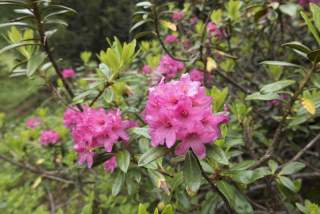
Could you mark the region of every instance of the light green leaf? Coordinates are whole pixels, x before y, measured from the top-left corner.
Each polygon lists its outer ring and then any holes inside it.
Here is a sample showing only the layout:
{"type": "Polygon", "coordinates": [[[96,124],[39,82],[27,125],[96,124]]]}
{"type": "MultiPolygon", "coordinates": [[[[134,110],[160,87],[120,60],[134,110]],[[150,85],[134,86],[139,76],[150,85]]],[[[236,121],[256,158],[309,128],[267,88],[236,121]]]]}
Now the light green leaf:
{"type": "Polygon", "coordinates": [[[268,163],[268,165],[271,170],[272,174],[274,174],[278,168],[278,163],[273,160],[269,160],[268,163]]]}
{"type": "Polygon", "coordinates": [[[267,94],[276,92],[284,88],[289,86],[290,85],[291,85],[296,82],[292,80],[282,80],[280,81],[279,81],[269,84],[266,85],[261,88],[260,91],[263,94],[267,94]]]}
{"type": "Polygon", "coordinates": [[[245,99],[248,100],[271,100],[278,99],[280,98],[278,94],[274,93],[264,94],[259,93],[261,92],[256,92],[252,94],[247,96],[245,99]]]}
{"type": "Polygon", "coordinates": [[[172,205],[169,204],[168,206],[167,204],[161,213],[162,214],[174,214],[174,210],[172,206],[172,205]]]}
{"type": "Polygon", "coordinates": [[[318,43],[319,45],[320,43],[320,38],[319,34],[317,30],[314,26],[312,22],[308,17],[302,10],[300,13],[301,15],[305,21],[307,25],[309,30],[312,34],[318,43]]]}
{"type": "Polygon", "coordinates": [[[239,163],[232,165],[232,167],[228,170],[233,171],[240,171],[245,170],[249,168],[255,164],[255,161],[253,160],[245,160],[243,161],[242,161],[239,163]]]}
{"type": "Polygon", "coordinates": [[[264,61],[259,64],[269,65],[282,66],[292,67],[296,67],[301,68],[301,67],[302,66],[298,65],[292,63],[281,61],[264,61]]]}
{"type": "Polygon", "coordinates": [[[27,67],[27,71],[26,75],[29,77],[33,75],[35,71],[39,68],[46,58],[46,54],[42,53],[40,53],[32,55],[28,62],[27,67]]]}
{"type": "Polygon", "coordinates": [[[148,132],[148,128],[146,127],[139,128],[139,127],[137,128],[133,128],[131,129],[133,133],[139,136],[146,137],[144,138],[150,139],[151,139],[151,138],[148,132]]]}
{"type": "Polygon", "coordinates": [[[282,45],[282,46],[291,48],[302,52],[307,54],[307,53],[311,52],[311,49],[300,42],[296,41],[291,42],[287,43],[286,43],[282,45]]]}
{"type": "Polygon", "coordinates": [[[308,4],[310,5],[310,9],[312,13],[314,24],[315,22],[315,26],[316,26],[318,31],[320,31],[320,7],[317,5],[313,3],[308,4]]]}
{"type": "Polygon", "coordinates": [[[292,180],[287,177],[283,176],[279,176],[277,180],[279,183],[286,187],[290,190],[294,192],[297,192],[298,190],[296,186],[295,185],[292,180]]]}

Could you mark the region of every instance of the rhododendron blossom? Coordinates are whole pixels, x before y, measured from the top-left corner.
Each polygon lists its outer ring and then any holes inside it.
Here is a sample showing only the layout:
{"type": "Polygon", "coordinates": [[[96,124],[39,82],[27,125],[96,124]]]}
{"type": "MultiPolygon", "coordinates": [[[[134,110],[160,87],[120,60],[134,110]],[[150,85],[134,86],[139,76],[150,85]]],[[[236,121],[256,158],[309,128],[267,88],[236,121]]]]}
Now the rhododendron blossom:
{"type": "Polygon", "coordinates": [[[152,68],[148,65],[147,64],[143,66],[142,70],[144,74],[148,74],[152,72],[152,68]]]}
{"type": "Polygon", "coordinates": [[[177,37],[178,36],[174,35],[170,34],[172,35],[167,35],[164,40],[165,43],[170,44],[176,41],[177,41],[177,37]]]}
{"type": "Polygon", "coordinates": [[[66,78],[70,78],[74,77],[76,73],[75,73],[74,69],[70,68],[66,68],[68,69],[64,69],[62,72],[63,77],[66,78]]]}
{"type": "Polygon", "coordinates": [[[64,116],[64,125],[71,129],[75,150],[78,154],[78,161],[80,164],[87,163],[89,168],[92,166],[95,148],[104,148],[106,152],[111,152],[115,143],[119,140],[128,141],[129,137],[126,131],[129,128],[135,126],[135,123],[131,121],[122,119],[120,110],[112,110],[106,111],[102,108],[98,108],[96,109],[88,107],[84,107],[84,111],[80,112],[74,109],[69,108],[65,111],[64,116]]]}
{"type": "Polygon", "coordinates": [[[182,62],[175,60],[168,55],[165,55],[161,58],[159,66],[157,67],[157,71],[158,71],[163,74],[166,78],[172,78],[176,77],[177,73],[182,71],[184,69],[184,65],[182,62]]]}
{"type": "Polygon", "coordinates": [[[211,108],[212,98],[206,95],[204,86],[202,87],[200,81],[192,81],[189,74],[184,74],[179,81],[171,81],[167,83],[161,82],[155,87],[149,90],[148,100],[144,112],[144,118],[149,127],[149,133],[151,137],[151,144],[154,146],[164,145],[169,148],[174,147],[178,140],[180,142],[176,147],[174,152],[178,155],[183,155],[191,148],[199,158],[204,158],[206,154],[205,144],[210,144],[221,136],[220,129],[220,125],[229,121],[229,118],[226,112],[218,114],[213,114],[211,108]]]}
{"type": "Polygon", "coordinates": [[[52,130],[44,130],[46,131],[42,131],[40,137],[40,142],[42,145],[46,145],[55,144],[59,141],[60,137],[58,133],[52,130]]]}
{"type": "Polygon", "coordinates": [[[209,22],[207,26],[207,29],[209,33],[209,36],[213,36],[219,39],[221,39],[225,36],[225,32],[221,29],[214,23],[213,22],[209,22]]]}
{"type": "Polygon", "coordinates": [[[114,156],[112,157],[106,161],[104,163],[104,168],[106,172],[110,172],[112,173],[116,167],[117,166],[116,157],[114,156]]]}
{"type": "Polygon", "coordinates": [[[26,126],[29,128],[35,128],[39,126],[40,126],[41,122],[42,122],[40,118],[38,117],[31,117],[33,118],[29,118],[26,122],[26,126]]]}
{"type": "Polygon", "coordinates": [[[192,81],[197,81],[202,82],[204,79],[204,73],[201,71],[197,69],[192,69],[190,72],[190,77],[192,81]]]}
{"type": "Polygon", "coordinates": [[[308,5],[310,3],[320,4],[320,0],[299,0],[299,4],[304,7],[308,5]]]}
{"type": "Polygon", "coordinates": [[[176,21],[180,21],[184,16],[184,12],[182,11],[174,11],[171,17],[172,19],[172,20],[176,21]]]}

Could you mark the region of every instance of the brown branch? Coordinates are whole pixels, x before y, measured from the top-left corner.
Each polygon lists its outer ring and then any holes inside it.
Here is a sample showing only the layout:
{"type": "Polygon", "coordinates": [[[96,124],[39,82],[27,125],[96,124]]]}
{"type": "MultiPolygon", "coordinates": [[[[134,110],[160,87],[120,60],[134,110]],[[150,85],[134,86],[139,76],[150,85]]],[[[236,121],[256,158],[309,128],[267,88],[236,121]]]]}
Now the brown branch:
{"type": "Polygon", "coordinates": [[[292,108],[295,102],[309,81],[312,75],[316,70],[316,63],[314,63],[312,69],[309,70],[302,81],[300,83],[298,88],[295,92],[286,109],[287,110],[282,117],[277,128],[276,128],[272,141],[263,157],[254,165],[250,168],[256,168],[262,165],[265,161],[269,160],[271,156],[275,149],[276,145],[281,137],[283,127],[286,124],[287,118],[292,112],[292,108]]]}
{"type": "Polygon", "coordinates": [[[309,149],[316,143],[319,142],[320,138],[320,133],[315,137],[301,150],[288,162],[296,161],[309,149]]]}
{"type": "Polygon", "coordinates": [[[202,176],[205,178],[210,185],[214,191],[215,192],[221,197],[227,208],[227,212],[230,214],[234,213],[234,212],[229,203],[227,199],[224,195],[216,186],[210,179],[206,174],[203,168],[202,167],[200,162],[198,158],[192,150],[191,151],[193,156],[194,156],[201,171],[202,176]]]}
{"type": "MultiPolygon", "coordinates": [[[[36,0],[30,0],[31,2],[32,8],[34,15],[36,23],[38,33],[39,33],[41,45],[43,49],[46,53],[49,60],[53,67],[55,72],[59,78],[62,82],[63,85],[71,99],[73,99],[75,95],[74,94],[70,86],[61,73],[58,65],[54,59],[53,54],[49,46],[48,38],[46,37],[42,19],[40,11],[38,5],[38,1],[36,0]]],[[[76,104],[77,108],[81,111],[83,111],[83,109],[80,104],[76,104]]]]}
{"type": "Polygon", "coordinates": [[[64,183],[70,184],[74,184],[75,182],[71,180],[61,177],[54,175],[50,172],[41,170],[39,170],[27,164],[23,164],[19,162],[12,160],[9,158],[3,155],[0,155],[0,159],[1,159],[11,164],[20,168],[28,171],[41,176],[44,178],[51,180],[53,180],[64,183]]]}
{"type": "Polygon", "coordinates": [[[91,102],[89,105],[90,107],[94,105],[94,104],[103,94],[105,90],[109,87],[113,85],[113,82],[108,82],[110,81],[106,82],[103,88],[98,94],[91,102]]]}

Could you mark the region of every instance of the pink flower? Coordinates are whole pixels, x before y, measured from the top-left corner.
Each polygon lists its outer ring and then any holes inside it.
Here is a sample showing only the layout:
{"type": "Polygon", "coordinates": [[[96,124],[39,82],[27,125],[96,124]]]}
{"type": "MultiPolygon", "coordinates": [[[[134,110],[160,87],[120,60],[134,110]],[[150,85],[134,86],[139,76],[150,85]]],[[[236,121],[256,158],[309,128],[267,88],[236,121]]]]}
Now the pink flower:
{"type": "Polygon", "coordinates": [[[190,72],[190,77],[192,81],[197,81],[202,82],[204,79],[204,73],[201,71],[197,69],[192,69],[190,72]]]}
{"type": "Polygon", "coordinates": [[[167,83],[161,82],[154,88],[150,88],[147,103],[143,114],[145,122],[149,125],[149,133],[151,137],[151,145],[156,147],[162,145],[171,148],[176,145],[177,141],[182,141],[176,147],[176,155],[183,155],[191,148],[199,158],[205,158],[205,144],[211,144],[221,136],[220,129],[220,125],[229,121],[229,118],[226,112],[219,114],[212,114],[212,98],[206,95],[205,88],[201,86],[200,82],[191,80],[189,74],[184,74],[179,81],[171,81],[167,83]]]}
{"type": "Polygon", "coordinates": [[[182,11],[174,11],[171,17],[172,19],[172,20],[176,21],[180,21],[184,16],[184,12],[182,11]]]}
{"type": "Polygon", "coordinates": [[[116,167],[117,166],[116,157],[114,156],[112,157],[106,161],[105,160],[104,167],[104,168],[106,172],[110,172],[112,173],[116,167]]]}
{"type": "Polygon", "coordinates": [[[175,60],[168,55],[165,55],[161,58],[159,66],[157,67],[157,71],[158,71],[163,74],[166,78],[174,78],[177,74],[177,73],[182,71],[184,69],[184,65],[182,62],[178,61],[175,60]]]}
{"type": "Polygon", "coordinates": [[[313,3],[318,4],[320,3],[320,0],[299,0],[299,4],[304,7],[308,6],[309,3],[313,3]]]}
{"type": "Polygon", "coordinates": [[[64,78],[71,78],[75,76],[76,74],[74,70],[75,69],[69,68],[67,68],[63,70],[62,74],[64,78]]]}
{"type": "Polygon", "coordinates": [[[172,34],[171,35],[167,35],[164,40],[164,41],[166,44],[170,44],[176,41],[177,41],[177,36],[172,34]]]}
{"type": "Polygon", "coordinates": [[[207,29],[209,33],[209,36],[213,36],[217,38],[217,39],[221,39],[225,37],[225,32],[221,29],[219,29],[219,28],[215,23],[211,22],[209,22],[207,26],[207,29]]]}
{"type": "Polygon", "coordinates": [[[189,20],[191,21],[189,21],[191,25],[195,25],[198,21],[198,18],[195,16],[194,16],[189,20]]]}
{"type": "Polygon", "coordinates": [[[187,39],[186,39],[182,41],[182,46],[183,44],[184,49],[189,49],[192,45],[192,44],[191,40],[187,39]]]}
{"type": "Polygon", "coordinates": [[[121,140],[125,142],[129,141],[129,137],[126,130],[137,125],[131,121],[122,119],[120,110],[112,110],[106,111],[102,108],[98,108],[96,109],[88,107],[83,107],[84,111],[83,112],[79,112],[73,109],[68,108],[65,112],[64,117],[64,123],[71,131],[75,149],[78,154],[78,162],[81,164],[87,161],[88,167],[91,167],[93,161],[94,151],[97,148],[104,148],[106,152],[111,152],[114,144],[121,140]]]}
{"type": "Polygon", "coordinates": [[[46,145],[55,144],[59,141],[60,137],[58,133],[52,130],[45,130],[44,132],[43,130],[40,136],[40,142],[42,145],[46,145]]]}
{"type": "Polygon", "coordinates": [[[35,128],[39,126],[40,126],[41,122],[42,122],[40,118],[38,117],[31,117],[33,118],[29,118],[26,122],[26,126],[29,128],[35,128]]]}
{"type": "Polygon", "coordinates": [[[144,74],[148,74],[152,72],[152,68],[148,65],[146,64],[144,65],[142,70],[144,74]]]}

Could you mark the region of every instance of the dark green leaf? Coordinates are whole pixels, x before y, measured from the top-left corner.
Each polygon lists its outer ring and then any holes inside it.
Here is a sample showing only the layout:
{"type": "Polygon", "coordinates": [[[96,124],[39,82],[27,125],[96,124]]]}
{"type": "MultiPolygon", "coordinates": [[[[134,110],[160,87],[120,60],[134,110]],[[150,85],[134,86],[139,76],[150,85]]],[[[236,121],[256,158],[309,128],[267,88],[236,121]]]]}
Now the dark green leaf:
{"type": "Polygon", "coordinates": [[[187,186],[191,191],[195,192],[200,188],[201,180],[201,171],[198,164],[196,157],[191,153],[193,152],[188,151],[184,162],[183,171],[184,180],[187,186]]]}
{"type": "Polygon", "coordinates": [[[296,82],[292,80],[282,80],[280,81],[279,81],[269,84],[266,85],[261,88],[260,91],[263,94],[267,94],[276,92],[284,88],[289,86],[290,85],[291,85],[296,82]]]}
{"type": "Polygon", "coordinates": [[[290,190],[294,192],[297,192],[298,190],[294,183],[293,184],[292,180],[287,177],[283,176],[279,176],[278,178],[278,182],[290,190]]]}
{"type": "Polygon", "coordinates": [[[227,156],[223,150],[217,145],[213,144],[211,149],[210,147],[208,150],[208,157],[213,159],[217,162],[224,165],[228,165],[229,163],[227,156]]]}
{"type": "Polygon", "coordinates": [[[42,64],[46,58],[46,54],[42,53],[37,53],[39,54],[34,54],[29,60],[27,66],[27,71],[26,75],[29,77],[33,75],[36,70],[37,72],[37,70],[42,64]]]}
{"type": "Polygon", "coordinates": [[[291,42],[287,43],[286,43],[281,46],[283,46],[291,48],[302,52],[307,54],[307,53],[311,52],[311,49],[300,42],[296,41],[291,42]]]}
{"type": "Polygon", "coordinates": [[[290,175],[295,173],[299,171],[304,168],[305,168],[305,164],[300,162],[290,162],[286,164],[285,164],[279,174],[282,175],[290,175]]]}
{"type": "Polygon", "coordinates": [[[23,41],[21,42],[12,44],[1,49],[0,50],[0,54],[4,53],[5,52],[19,47],[31,45],[40,45],[39,43],[23,41]]]}
{"type": "Polygon", "coordinates": [[[320,38],[319,34],[317,30],[314,26],[312,22],[308,17],[302,10],[300,13],[301,15],[305,21],[307,25],[309,30],[312,34],[318,43],[319,45],[320,43],[320,38]]]}
{"type": "Polygon", "coordinates": [[[307,54],[308,58],[315,63],[316,63],[320,61],[320,49],[316,49],[318,50],[312,51],[311,52],[307,54]]]}
{"type": "Polygon", "coordinates": [[[121,190],[124,183],[125,178],[125,174],[118,170],[119,171],[116,171],[113,184],[112,187],[112,195],[116,196],[117,195],[118,195],[121,190]]]}
{"type": "Polygon", "coordinates": [[[274,93],[264,94],[259,93],[261,92],[256,92],[252,94],[247,96],[245,99],[248,100],[271,100],[278,99],[280,98],[278,94],[274,93]]]}

